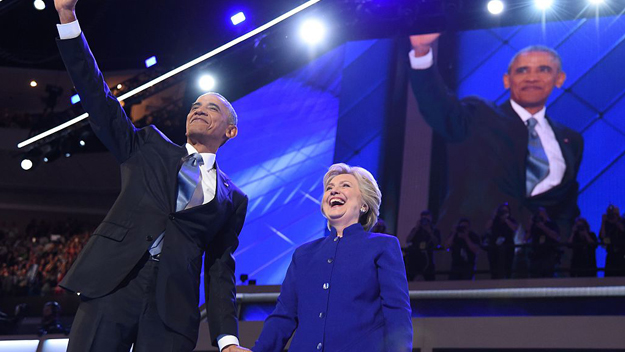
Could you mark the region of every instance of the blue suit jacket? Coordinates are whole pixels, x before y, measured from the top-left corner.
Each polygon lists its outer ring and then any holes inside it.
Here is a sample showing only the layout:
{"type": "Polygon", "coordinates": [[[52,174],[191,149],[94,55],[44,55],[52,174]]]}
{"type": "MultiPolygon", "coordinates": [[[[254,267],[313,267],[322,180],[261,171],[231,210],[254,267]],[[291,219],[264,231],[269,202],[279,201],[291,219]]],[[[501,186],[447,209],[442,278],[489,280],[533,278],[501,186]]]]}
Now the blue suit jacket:
{"type": "Polygon", "coordinates": [[[333,228],[330,236],[303,245],[296,250],[286,275],[275,310],[266,320],[261,334],[253,350],[254,352],[281,351],[295,330],[289,351],[303,351],[322,350],[334,352],[359,351],[412,351],[412,327],[408,288],[399,242],[396,238],[388,235],[366,232],[359,223],[345,229],[342,238],[338,238],[333,228]]]}

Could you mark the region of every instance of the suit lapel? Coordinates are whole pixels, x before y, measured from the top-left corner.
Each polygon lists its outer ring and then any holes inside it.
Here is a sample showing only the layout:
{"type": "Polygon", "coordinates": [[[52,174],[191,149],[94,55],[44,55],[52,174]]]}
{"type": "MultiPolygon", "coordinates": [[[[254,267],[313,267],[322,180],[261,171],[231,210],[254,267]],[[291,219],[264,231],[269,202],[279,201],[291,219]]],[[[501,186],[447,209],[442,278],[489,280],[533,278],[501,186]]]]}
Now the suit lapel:
{"type": "Polygon", "coordinates": [[[215,195],[215,200],[220,204],[230,199],[230,181],[225,175],[219,168],[216,161],[215,163],[216,175],[217,183],[215,195]]]}

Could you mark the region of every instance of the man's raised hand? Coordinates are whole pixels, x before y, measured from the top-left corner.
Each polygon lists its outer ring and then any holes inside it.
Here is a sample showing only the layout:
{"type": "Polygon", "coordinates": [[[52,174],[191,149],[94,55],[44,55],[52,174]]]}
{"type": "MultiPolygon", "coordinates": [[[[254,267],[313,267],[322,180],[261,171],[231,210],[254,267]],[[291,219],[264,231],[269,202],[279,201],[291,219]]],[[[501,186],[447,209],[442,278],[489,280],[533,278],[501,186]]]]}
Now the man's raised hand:
{"type": "Polygon", "coordinates": [[[433,33],[429,34],[425,34],[417,35],[410,36],[411,45],[415,52],[415,57],[425,56],[429,51],[433,43],[437,40],[441,33],[433,33]]]}
{"type": "Polygon", "coordinates": [[[62,24],[70,23],[76,20],[75,9],[76,4],[78,0],[54,0],[55,7],[59,16],[59,18],[62,24]]]}

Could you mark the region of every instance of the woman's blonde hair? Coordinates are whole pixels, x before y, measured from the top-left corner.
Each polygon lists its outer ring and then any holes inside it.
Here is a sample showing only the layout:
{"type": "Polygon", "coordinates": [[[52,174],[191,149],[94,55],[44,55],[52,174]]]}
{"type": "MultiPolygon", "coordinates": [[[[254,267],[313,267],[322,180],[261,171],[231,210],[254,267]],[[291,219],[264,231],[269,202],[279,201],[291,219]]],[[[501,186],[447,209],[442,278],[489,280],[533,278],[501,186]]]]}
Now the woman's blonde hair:
{"type": "MultiPolygon", "coordinates": [[[[360,214],[359,218],[359,222],[367,232],[369,231],[378,220],[380,203],[382,196],[377,182],[371,173],[362,167],[354,166],[353,167],[343,163],[332,164],[323,179],[324,191],[333,178],[342,174],[348,174],[354,176],[358,183],[362,198],[367,207],[366,212],[360,214]]],[[[325,217],[322,203],[322,212],[325,217]]],[[[328,220],[328,228],[331,227],[328,220]]]]}

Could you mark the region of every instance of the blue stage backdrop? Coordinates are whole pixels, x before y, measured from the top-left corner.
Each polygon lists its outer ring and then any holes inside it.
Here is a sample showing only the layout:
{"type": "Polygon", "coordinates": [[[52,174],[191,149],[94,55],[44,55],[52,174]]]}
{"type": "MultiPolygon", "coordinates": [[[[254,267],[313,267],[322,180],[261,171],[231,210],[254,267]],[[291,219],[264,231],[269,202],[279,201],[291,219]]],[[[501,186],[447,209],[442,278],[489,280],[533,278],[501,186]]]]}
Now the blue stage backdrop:
{"type": "MultiPolygon", "coordinates": [[[[302,68],[265,86],[233,103],[239,117],[239,135],[221,150],[218,157],[218,164],[250,198],[245,225],[240,235],[240,245],[235,254],[237,265],[236,275],[246,274],[258,284],[281,284],[295,248],[307,242],[325,235],[326,223],[320,211],[320,203],[323,191],[322,179],[327,169],[335,161],[335,145],[339,116],[343,73],[348,65],[372,50],[379,41],[364,41],[340,46],[318,58],[302,68]]],[[[204,286],[202,281],[200,296],[200,305],[204,300],[204,286]]]]}
{"type": "MultiPolygon", "coordinates": [[[[509,97],[503,87],[502,78],[511,57],[519,50],[529,45],[540,44],[555,48],[562,57],[564,70],[568,76],[562,90],[555,90],[548,105],[547,113],[552,118],[582,133],[585,141],[585,149],[579,177],[580,187],[579,203],[582,214],[589,222],[593,231],[599,233],[601,217],[610,203],[617,205],[623,211],[625,206],[625,107],[625,20],[620,17],[604,17],[596,19],[588,19],[469,31],[460,33],[457,71],[459,96],[478,95],[502,103],[509,97]]],[[[604,267],[605,251],[599,247],[597,254],[598,265],[604,267]]]]}

